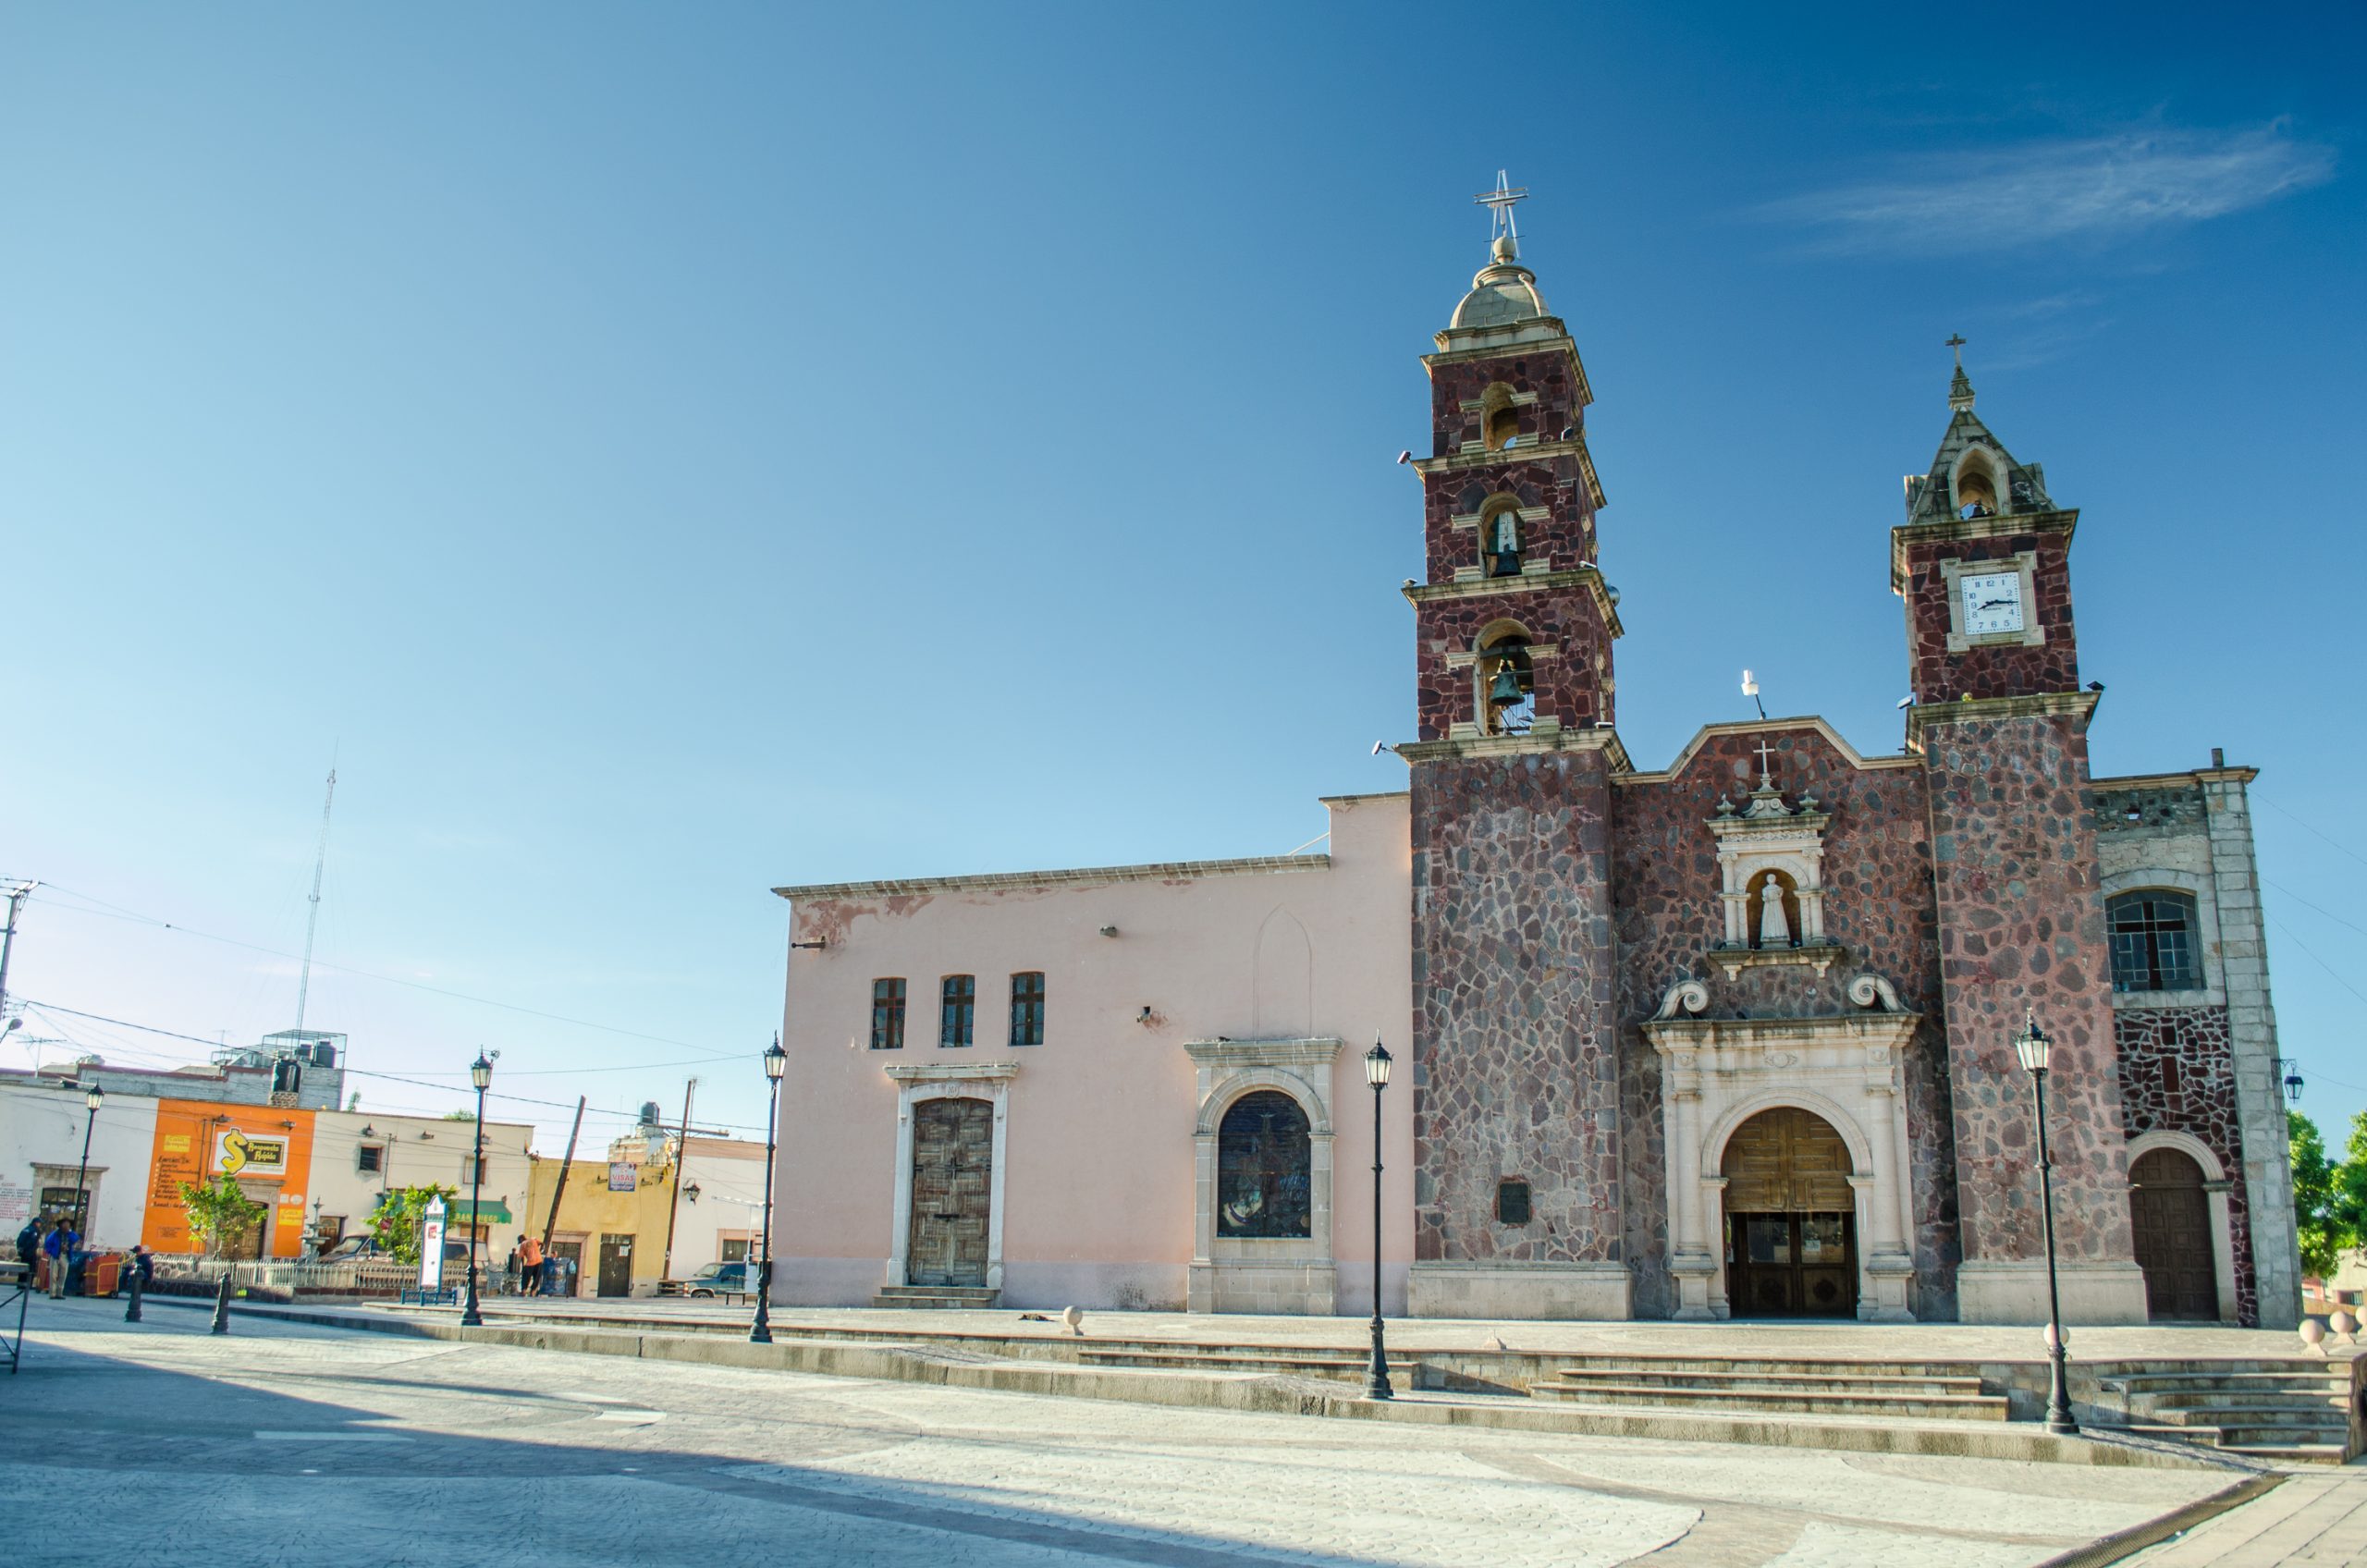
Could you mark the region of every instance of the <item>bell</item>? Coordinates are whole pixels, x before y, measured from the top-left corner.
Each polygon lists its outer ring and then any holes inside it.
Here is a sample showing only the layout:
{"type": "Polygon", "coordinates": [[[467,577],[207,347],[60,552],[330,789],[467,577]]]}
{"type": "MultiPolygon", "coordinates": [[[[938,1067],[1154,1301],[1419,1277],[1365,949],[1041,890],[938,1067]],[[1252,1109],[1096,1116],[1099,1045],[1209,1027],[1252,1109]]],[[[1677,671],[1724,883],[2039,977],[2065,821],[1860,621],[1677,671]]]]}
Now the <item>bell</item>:
{"type": "Polygon", "coordinates": [[[1500,548],[1495,552],[1490,576],[1498,578],[1521,575],[1521,565],[1517,552],[1509,548],[1500,548]]]}
{"type": "Polygon", "coordinates": [[[1515,704],[1522,700],[1523,694],[1517,675],[1510,662],[1501,664],[1490,685],[1489,694],[1490,704],[1499,707],[1515,704]]]}

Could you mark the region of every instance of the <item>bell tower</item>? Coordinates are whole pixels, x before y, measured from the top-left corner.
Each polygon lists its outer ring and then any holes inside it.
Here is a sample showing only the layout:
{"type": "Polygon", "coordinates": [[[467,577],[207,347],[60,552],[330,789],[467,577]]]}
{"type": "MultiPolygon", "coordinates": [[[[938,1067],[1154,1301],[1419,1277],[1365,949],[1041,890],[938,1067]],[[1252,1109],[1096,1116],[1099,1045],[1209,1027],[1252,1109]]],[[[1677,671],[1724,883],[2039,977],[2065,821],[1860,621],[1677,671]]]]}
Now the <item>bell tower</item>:
{"type": "Polygon", "coordinates": [[[2030,1014],[2056,1040],[2048,1094],[2065,1317],[2084,1322],[2145,1322],[2143,1277],[2134,1262],[2119,1072],[2086,738],[2101,689],[2080,689],[2067,557],[2079,513],[2052,502],[2039,464],[2018,462],[1978,417],[1958,339],[1947,428],[1929,472],[1906,479],[1906,521],[1891,531],[1892,585],[1905,602],[1913,693],[1907,740],[1927,769],[1963,1256],[1957,1284],[1963,1321],[2044,1321],[2044,1250],[2029,1084],[2010,1042],[2030,1014]]]}
{"type": "Polygon", "coordinates": [[[1431,382],[1432,452],[1412,463],[1423,484],[1427,578],[1404,589],[1415,610],[1417,739],[1396,748],[1412,771],[1416,1239],[1408,1304],[1417,1316],[1625,1317],[1630,1315],[1629,1272],[1624,1260],[1610,888],[1610,777],[1627,764],[1613,729],[1613,643],[1621,632],[1615,601],[1596,563],[1595,515],[1605,502],[1582,427],[1591,393],[1576,347],[1521,261],[1513,207],[1525,194],[1501,180],[1477,200],[1494,214],[1490,257],[1423,362],[1431,382]],[[1527,1213],[1504,1194],[1526,1191],[1527,1213]]]}

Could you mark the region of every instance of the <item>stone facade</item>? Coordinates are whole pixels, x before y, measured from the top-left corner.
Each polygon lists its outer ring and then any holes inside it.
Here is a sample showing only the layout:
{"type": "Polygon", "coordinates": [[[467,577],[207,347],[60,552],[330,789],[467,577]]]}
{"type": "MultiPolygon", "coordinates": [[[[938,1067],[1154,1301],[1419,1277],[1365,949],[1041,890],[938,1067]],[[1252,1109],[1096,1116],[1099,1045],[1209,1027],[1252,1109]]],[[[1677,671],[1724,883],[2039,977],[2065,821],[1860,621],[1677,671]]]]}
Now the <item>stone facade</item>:
{"type": "MultiPolygon", "coordinates": [[[[2227,1170],[2242,1165],[2231,1037],[2224,1007],[2124,1009],[2115,1016],[2127,1132],[2132,1141],[2148,1133],[2165,1131],[2186,1134],[2205,1145],[2227,1170]]],[[[2260,1327],[2258,1285],[2253,1266],[2247,1195],[2240,1182],[2227,1182],[2226,1198],[2230,1228],[2228,1236],[2238,1321],[2247,1327],[2260,1327]]]]}

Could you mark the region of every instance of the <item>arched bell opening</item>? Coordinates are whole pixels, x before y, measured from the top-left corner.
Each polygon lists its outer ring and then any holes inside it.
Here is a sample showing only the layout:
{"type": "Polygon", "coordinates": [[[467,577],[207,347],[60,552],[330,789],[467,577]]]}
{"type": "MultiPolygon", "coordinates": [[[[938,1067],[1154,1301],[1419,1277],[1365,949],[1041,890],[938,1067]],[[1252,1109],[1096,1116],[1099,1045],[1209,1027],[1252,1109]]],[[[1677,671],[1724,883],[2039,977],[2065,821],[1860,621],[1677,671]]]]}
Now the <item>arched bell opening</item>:
{"type": "Polygon", "coordinates": [[[2003,490],[1991,459],[1983,453],[1977,450],[1968,453],[1959,464],[1955,478],[1955,498],[1957,516],[1968,519],[1995,515],[2001,509],[2000,501],[2003,490]]]}
{"type": "Polygon", "coordinates": [[[1490,578],[1519,576],[1522,572],[1526,541],[1516,502],[1508,500],[1496,506],[1484,516],[1479,529],[1482,569],[1490,578]]]}
{"type": "Polygon", "coordinates": [[[1488,451],[1500,451],[1514,446],[1519,434],[1519,417],[1514,403],[1515,391],[1508,386],[1498,382],[1487,387],[1481,398],[1481,417],[1483,446],[1488,451]]]}
{"type": "Polygon", "coordinates": [[[1476,720],[1482,735],[1513,735],[1527,733],[1538,717],[1535,680],[1528,632],[1507,622],[1502,629],[1483,633],[1474,664],[1477,691],[1476,720]]]}
{"type": "Polygon", "coordinates": [[[1757,1113],[1734,1130],[1721,1157],[1724,1207],[1726,1292],[1731,1313],[1735,1317],[1853,1317],[1858,1314],[1858,1279],[1855,1173],[1848,1143],[1831,1122],[1802,1108],[1781,1105],[1757,1113]]]}

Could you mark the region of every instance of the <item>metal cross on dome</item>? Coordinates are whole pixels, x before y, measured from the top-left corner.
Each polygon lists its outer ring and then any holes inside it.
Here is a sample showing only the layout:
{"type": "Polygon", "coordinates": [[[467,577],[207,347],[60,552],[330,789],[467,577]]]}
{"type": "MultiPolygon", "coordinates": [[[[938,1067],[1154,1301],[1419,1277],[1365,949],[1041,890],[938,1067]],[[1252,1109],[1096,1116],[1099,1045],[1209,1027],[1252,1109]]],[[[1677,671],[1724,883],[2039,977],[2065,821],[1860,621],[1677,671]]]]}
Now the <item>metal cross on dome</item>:
{"type": "Polygon", "coordinates": [[[1497,238],[1508,236],[1517,240],[1517,233],[1513,208],[1521,201],[1527,199],[1529,193],[1527,188],[1509,187],[1507,171],[1500,169],[1497,186],[1493,190],[1478,193],[1475,197],[1475,202],[1491,209],[1491,243],[1497,238]]]}

